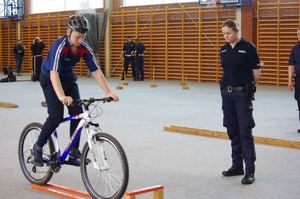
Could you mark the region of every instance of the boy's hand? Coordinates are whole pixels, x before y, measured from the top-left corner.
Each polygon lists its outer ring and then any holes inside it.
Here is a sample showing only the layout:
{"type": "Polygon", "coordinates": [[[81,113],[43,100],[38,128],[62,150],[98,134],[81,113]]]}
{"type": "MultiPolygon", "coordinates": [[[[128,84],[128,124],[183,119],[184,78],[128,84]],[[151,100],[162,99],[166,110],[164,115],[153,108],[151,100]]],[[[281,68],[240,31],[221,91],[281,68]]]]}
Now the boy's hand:
{"type": "Polygon", "coordinates": [[[106,95],[108,96],[106,97],[112,97],[113,99],[113,101],[118,102],[119,100],[119,99],[118,95],[111,93],[110,93],[106,95]]]}
{"type": "Polygon", "coordinates": [[[72,97],[68,96],[64,96],[60,97],[60,102],[61,100],[62,104],[69,106],[73,103],[73,101],[72,97]]]}

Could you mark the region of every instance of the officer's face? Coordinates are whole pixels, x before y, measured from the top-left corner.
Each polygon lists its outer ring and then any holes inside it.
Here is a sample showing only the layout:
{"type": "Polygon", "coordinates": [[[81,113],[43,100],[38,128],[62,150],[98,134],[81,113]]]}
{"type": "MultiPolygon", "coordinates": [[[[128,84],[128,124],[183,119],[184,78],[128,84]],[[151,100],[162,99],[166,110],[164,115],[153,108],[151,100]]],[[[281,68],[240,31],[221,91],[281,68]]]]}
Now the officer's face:
{"type": "Polygon", "coordinates": [[[233,30],[233,29],[226,26],[224,26],[223,28],[222,26],[222,31],[224,38],[227,41],[225,42],[232,43],[233,43],[238,40],[238,32],[233,30]]]}
{"type": "Polygon", "coordinates": [[[75,31],[70,32],[72,31],[68,30],[67,35],[69,36],[71,44],[74,46],[80,46],[84,40],[85,36],[86,35],[75,31]]]}
{"type": "Polygon", "coordinates": [[[300,40],[300,30],[298,28],[297,32],[297,36],[299,42],[300,40]]]}

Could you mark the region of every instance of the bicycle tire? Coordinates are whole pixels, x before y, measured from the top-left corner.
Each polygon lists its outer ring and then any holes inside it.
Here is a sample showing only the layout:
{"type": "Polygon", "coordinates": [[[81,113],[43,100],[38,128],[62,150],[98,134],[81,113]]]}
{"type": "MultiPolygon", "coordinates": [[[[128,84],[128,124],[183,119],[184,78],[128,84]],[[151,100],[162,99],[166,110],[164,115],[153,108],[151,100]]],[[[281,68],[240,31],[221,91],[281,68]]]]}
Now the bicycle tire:
{"type": "MultiPolygon", "coordinates": [[[[108,134],[104,133],[97,133],[93,139],[97,142],[104,142],[100,144],[104,145],[104,143],[111,147],[117,155],[119,159],[120,163],[120,168],[117,169],[122,176],[120,178],[120,182],[116,192],[109,195],[104,195],[104,193],[98,193],[103,191],[98,191],[102,185],[98,186],[94,186],[93,183],[95,176],[102,177],[99,175],[105,175],[109,176],[109,180],[114,180],[112,175],[107,173],[115,169],[111,167],[104,171],[98,170],[94,168],[90,168],[97,174],[89,174],[90,166],[93,167],[93,164],[88,164],[90,163],[89,156],[94,154],[90,149],[88,143],[85,144],[82,151],[81,164],[81,174],[84,185],[86,189],[93,198],[100,199],[120,199],[124,194],[127,188],[129,177],[129,171],[127,158],[125,153],[122,147],[118,141],[112,136],[108,134]]],[[[106,156],[106,161],[112,166],[114,161],[111,161],[114,157],[106,156]]],[[[104,153],[109,153],[108,147],[104,153]]],[[[110,182],[111,187],[112,189],[112,182],[110,182]]]]}
{"type": "MultiPolygon", "coordinates": [[[[18,153],[20,166],[23,173],[26,179],[31,183],[39,185],[43,185],[47,184],[52,177],[53,176],[53,172],[49,166],[45,164],[44,165],[43,167],[36,167],[37,172],[36,173],[32,171],[33,167],[34,166],[32,162],[28,162],[32,159],[31,154],[31,150],[38,137],[42,128],[42,124],[38,123],[31,123],[26,126],[22,132],[19,140],[18,149],[18,153]],[[27,140],[28,136],[32,136],[30,137],[34,139],[31,139],[30,143],[25,143],[27,140]],[[33,176],[36,174],[38,176],[33,176]],[[31,132],[33,135],[30,135],[31,132]]],[[[51,155],[54,151],[54,146],[53,141],[50,137],[45,145],[43,149],[43,154],[45,154],[47,147],[51,155]]]]}

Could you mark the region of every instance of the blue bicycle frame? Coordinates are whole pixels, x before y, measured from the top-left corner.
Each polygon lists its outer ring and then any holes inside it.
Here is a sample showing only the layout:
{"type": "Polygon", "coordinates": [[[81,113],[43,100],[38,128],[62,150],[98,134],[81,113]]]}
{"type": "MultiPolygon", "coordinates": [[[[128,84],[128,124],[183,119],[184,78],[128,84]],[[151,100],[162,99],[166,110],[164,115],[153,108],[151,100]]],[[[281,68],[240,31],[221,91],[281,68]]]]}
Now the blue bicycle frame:
{"type": "MultiPolygon", "coordinates": [[[[81,119],[78,125],[75,131],[70,139],[70,140],[66,148],[62,154],[61,154],[58,141],[58,134],[56,130],[54,132],[52,135],[55,141],[55,152],[57,152],[59,154],[60,158],[60,162],[61,164],[65,164],[66,158],[73,147],[75,143],[79,138],[81,134],[83,126],[84,126],[86,122],[82,119],[81,119]]],[[[68,122],[66,121],[76,120],[80,119],[79,117],[79,113],[78,115],[74,115],[64,118],[62,122],[60,123],[68,122]]]]}

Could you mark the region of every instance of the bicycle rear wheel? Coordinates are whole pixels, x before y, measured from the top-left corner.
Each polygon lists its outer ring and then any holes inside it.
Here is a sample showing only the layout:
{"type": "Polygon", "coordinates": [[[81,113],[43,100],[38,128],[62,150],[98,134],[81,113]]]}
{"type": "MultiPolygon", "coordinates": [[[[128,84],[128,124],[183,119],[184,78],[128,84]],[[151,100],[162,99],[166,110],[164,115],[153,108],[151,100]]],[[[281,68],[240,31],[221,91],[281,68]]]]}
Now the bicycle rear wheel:
{"type": "MultiPolygon", "coordinates": [[[[42,124],[38,123],[31,123],[26,126],[21,134],[19,141],[18,150],[19,162],[23,173],[27,180],[31,183],[42,185],[47,184],[47,183],[51,178],[53,174],[49,165],[46,164],[45,163],[43,167],[35,167],[33,164],[33,158],[31,154],[31,151],[38,138],[39,135],[42,128],[42,124]]],[[[48,141],[43,148],[43,157],[50,157],[50,154],[52,154],[54,150],[54,146],[53,142],[51,138],[49,138],[48,141]]]]}
{"type": "Polygon", "coordinates": [[[82,152],[81,163],[81,173],[84,184],[87,190],[93,198],[110,199],[120,199],[124,194],[126,190],[128,184],[129,172],[127,159],[124,151],[122,147],[116,139],[110,135],[103,133],[97,133],[93,139],[92,149],[91,151],[87,142],[84,147],[82,152]]]}

